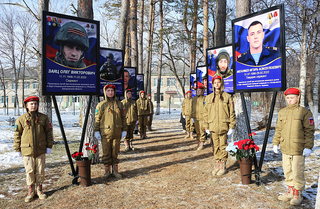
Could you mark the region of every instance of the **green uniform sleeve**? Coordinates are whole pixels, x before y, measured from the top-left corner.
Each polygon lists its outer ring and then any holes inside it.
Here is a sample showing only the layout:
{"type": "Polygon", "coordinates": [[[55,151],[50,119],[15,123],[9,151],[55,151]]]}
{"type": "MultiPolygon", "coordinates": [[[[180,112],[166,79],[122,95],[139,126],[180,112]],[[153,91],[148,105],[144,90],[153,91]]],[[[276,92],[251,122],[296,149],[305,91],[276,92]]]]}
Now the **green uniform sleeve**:
{"type": "Polygon", "coordinates": [[[14,136],[14,142],[13,149],[17,152],[21,152],[21,138],[23,131],[23,127],[21,123],[20,119],[19,117],[16,121],[15,125],[14,136]]]}
{"type": "Polygon", "coordinates": [[[134,121],[137,121],[138,119],[138,114],[137,105],[138,104],[134,103],[133,110],[133,117],[134,121]]]}
{"type": "Polygon", "coordinates": [[[101,103],[100,103],[96,106],[95,113],[95,121],[94,130],[95,132],[100,131],[100,125],[101,115],[102,117],[101,112],[101,103]]]}
{"type": "MultiPolygon", "coordinates": [[[[126,116],[124,111],[119,111],[121,112],[122,126],[122,131],[127,131],[127,129],[126,116]]],[[[123,110],[123,105],[121,102],[120,104],[119,107],[120,105],[120,110],[123,110]]]]}
{"type": "MultiPolygon", "coordinates": [[[[273,139],[273,145],[277,145],[277,147],[280,143],[281,134],[282,130],[283,126],[282,128],[282,123],[281,121],[277,119],[277,121],[275,133],[273,139]]],[[[281,116],[281,112],[279,112],[278,117],[279,119],[281,116]]]]}
{"type": "Polygon", "coordinates": [[[228,103],[229,107],[230,120],[229,129],[235,129],[236,119],[235,115],[235,111],[233,101],[231,96],[230,95],[228,103]]]}
{"type": "Polygon", "coordinates": [[[195,97],[192,98],[191,113],[191,117],[194,118],[196,117],[196,101],[195,97]]]}
{"type": "Polygon", "coordinates": [[[312,149],[314,145],[314,121],[313,116],[310,110],[307,110],[307,114],[305,115],[303,123],[304,131],[305,142],[305,146],[304,148],[312,149]]]}
{"type": "Polygon", "coordinates": [[[185,98],[183,101],[182,110],[181,108],[182,115],[186,115],[185,114],[184,110],[185,112],[185,106],[186,100],[185,98]]]}
{"type": "Polygon", "coordinates": [[[51,149],[53,145],[53,139],[52,126],[51,122],[50,122],[48,117],[47,116],[46,123],[44,128],[46,135],[46,144],[47,148],[50,148],[51,149]]]}
{"type": "Polygon", "coordinates": [[[205,104],[203,114],[203,126],[205,130],[209,129],[208,118],[208,100],[209,102],[208,98],[209,98],[208,96],[205,100],[205,104]]]}

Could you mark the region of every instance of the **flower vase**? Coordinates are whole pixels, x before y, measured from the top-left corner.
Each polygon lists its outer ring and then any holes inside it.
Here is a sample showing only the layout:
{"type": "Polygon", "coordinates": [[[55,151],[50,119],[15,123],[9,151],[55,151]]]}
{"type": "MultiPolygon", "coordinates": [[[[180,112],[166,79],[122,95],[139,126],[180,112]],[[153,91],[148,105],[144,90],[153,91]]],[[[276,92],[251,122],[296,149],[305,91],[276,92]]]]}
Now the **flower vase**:
{"type": "Polygon", "coordinates": [[[251,182],[252,163],[252,159],[248,158],[242,158],[239,160],[240,168],[241,178],[242,184],[250,184],[251,182]]]}
{"type": "Polygon", "coordinates": [[[81,182],[81,186],[85,187],[90,186],[91,186],[91,161],[87,159],[83,161],[76,161],[77,165],[79,169],[79,177],[81,182]]]}

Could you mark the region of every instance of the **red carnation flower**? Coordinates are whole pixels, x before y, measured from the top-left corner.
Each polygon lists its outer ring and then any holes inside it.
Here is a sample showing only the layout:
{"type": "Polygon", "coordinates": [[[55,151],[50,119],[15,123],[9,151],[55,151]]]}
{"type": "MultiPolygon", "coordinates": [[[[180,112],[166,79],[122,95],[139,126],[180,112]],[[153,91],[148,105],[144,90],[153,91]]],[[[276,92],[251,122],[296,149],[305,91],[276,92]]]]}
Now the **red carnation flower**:
{"type": "Polygon", "coordinates": [[[85,146],[89,146],[89,143],[86,143],[85,146]]]}

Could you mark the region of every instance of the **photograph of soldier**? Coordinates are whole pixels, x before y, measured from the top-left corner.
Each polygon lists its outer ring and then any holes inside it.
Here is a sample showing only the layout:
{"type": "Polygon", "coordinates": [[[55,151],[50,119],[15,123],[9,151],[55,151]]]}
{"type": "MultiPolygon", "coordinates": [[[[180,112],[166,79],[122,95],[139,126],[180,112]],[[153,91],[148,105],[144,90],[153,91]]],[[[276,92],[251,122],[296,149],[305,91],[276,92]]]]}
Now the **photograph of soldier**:
{"type": "Polygon", "coordinates": [[[148,117],[148,121],[147,123],[148,129],[149,131],[153,131],[152,128],[152,124],[154,111],[154,107],[153,103],[151,99],[151,94],[148,94],[148,98],[150,106],[150,113],[148,117]]]}
{"type": "Polygon", "coordinates": [[[54,43],[58,46],[60,46],[60,48],[56,54],[54,61],[68,67],[77,68],[82,68],[87,67],[83,60],[85,52],[89,49],[89,42],[88,35],[85,29],[80,25],[74,22],[67,22],[60,28],[56,35],[54,39],[54,43]]]}
{"type": "Polygon", "coordinates": [[[208,79],[207,72],[207,67],[205,66],[197,66],[196,69],[196,73],[197,87],[202,86],[204,89],[204,94],[202,95],[206,96],[207,94],[207,86],[204,86],[204,82],[205,83],[207,84],[207,77],[208,79]],[[204,81],[205,79],[206,81],[204,81]]]}
{"type": "Polygon", "coordinates": [[[217,73],[219,76],[220,74],[223,79],[230,77],[232,74],[233,76],[233,70],[229,68],[230,62],[230,56],[227,50],[223,49],[221,50],[220,50],[216,58],[216,65],[217,73]]]}
{"type": "Polygon", "coordinates": [[[133,145],[133,134],[135,127],[135,125],[138,119],[138,115],[136,101],[132,99],[132,93],[133,93],[131,89],[127,89],[125,92],[125,99],[124,99],[121,101],[124,107],[124,110],[126,119],[127,129],[127,133],[125,137],[124,138],[125,148],[125,152],[132,150],[134,151],[135,149],[133,145]]]}
{"type": "Polygon", "coordinates": [[[208,77],[206,73],[202,78],[202,83],[205,89],[206,87],[207,89],[208,84],[207,80],[208,82],[208,77]]]}
{"type": "Polygon", "coordinates": [[[205,88],[202,86],[198,86],[197,89],[197,94],[196,96],[192,98],[192,111],[191,116],[193,119],[197,135],[196,137],[197,143],[196,150],[202,150],[204,147],[204,143],[206,138],[206,134],[203,125],[203,114],[205,103],[205,99],[206,97],[204,95],[205,88]]]}
{"type": "Polygon", "coordinates": [[[100,71],[100,78],[106,80],[110,81],[115,80],[120,77],[115,64],[114,57],[113,53],[109,52],[106,55],[106,59],[107,59],[105,63],[101,66],[100,71]]]}
{"type": "Polygon", "coordinates": [[[196,77],[196,73],[191,73],[190,76],[190,89],[192,93],[192,94],[191,98],[192,97],[196,96],[196,90],[197,84],[196,77]]]}
{"type": "Polygon", "coordinates": [[[28,188],[28,193],[25,199],[25,202],[29,202],[32,201],[34,196],[38,195],[39,199],[45,199],[48,197],[43,192],[42,184],[45,179],[45,162],[46,158],[45,154],[50,155],[53,144],[52,126],[47,115],[38,112],[39,98],[35,96],[29,96],[24,101],[24,105],[26,109],[26,113],[18,118],[16,121],[14,131],[14,142],[13,149],[17,152],[19,152],[19,156],[23,158],[24,165],[26,173],[26,181],[28,188]]]}
{"type": "Polygon", "coordinates": [[[277,47],[269,47],[264,45],[263,43],[265,35],[265,32],[264,32],[262,23],[256,20],[249,25],[248,29],[247,40],[249,44],[249,48],[248,50],[237,57],[237,61],[248,65],[263,65],[267,64],[276,59],[280,57],[280,52],[277,47]]]}
{"type": "Polygon", "coordinates": [[[141,74],[137,74],[139,75],[136,75],[137,85],[137,89],[136,87],[137,92],[138,92],[144,89],[144,77],[143,76],[145,75],[141,74]]]}
{"type": "Polygon", "coordinates": [[[104,178],[108,178],[111,174],[112,175],[117,178],[122,178],[122,175],[118,173],[118,165],[120,161],[118,158],[118,154],[120,149],[120,144],[121,138],[125,138],[127,129],[126,116],[124,110],[123,104],[116,99],[116,86],[110,84],[103,87],[105,99],[97,104],[95,112],[95,122],[94,126],[95,136],[98,140],[101,140],[103,154],[102,157],[102,162],[105,167],[105,171],[104,178]],[[110,171],[112,165],[112,174],[110,171]]]}

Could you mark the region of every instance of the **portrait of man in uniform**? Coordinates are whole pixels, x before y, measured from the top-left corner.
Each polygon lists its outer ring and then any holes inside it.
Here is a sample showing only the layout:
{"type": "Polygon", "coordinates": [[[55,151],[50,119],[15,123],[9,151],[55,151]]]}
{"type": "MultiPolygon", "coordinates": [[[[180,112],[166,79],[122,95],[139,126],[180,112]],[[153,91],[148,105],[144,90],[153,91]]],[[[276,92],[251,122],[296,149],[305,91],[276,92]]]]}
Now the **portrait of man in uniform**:
{"type": "Polygon", "coordinates": [[[270,47],[263,45],[263,42],[265,34],[262,23],[258,21],[254,21],[249,25],[248,29],[247,40],[249,43],[249,48],[248,50],[237,57],[237,61],[244,64],[257,66],[255,65],[265,65],[278,58],[281,57],[280,52],[277,48],[278,47],[270,47]]]}
{"type": "Polygon", "coordinates": [[[74,22],[68,22],[61,27],[57,33],[54,39],[54,43],[61,48],[57,52],[54,61],[65,66],[75,68],[82,68],[87,67],[83,60],[84,54],[89,48],[89,42],[88,35],[85,29],[80,25],[74,22]]]}
{"type": "Polygon", "coordinates": [[[221,76],[223,78],[227,78],[233,75],[233,70],[229,68],[230,64],[230,56],[226,49],[222,49],[218,54],[216,60],[215,59],[216,63],[217,74],[221,76]]]}
{"type": "Polygon", "coordinates": [[[100,78],[106,80],[116,80],[119,76],[117,74],[117,70],[116,66],[114,62],[114,55],[112,53],[108,52],[106,56],[107,60],[101,67],[100,70],[100,78]]]}

